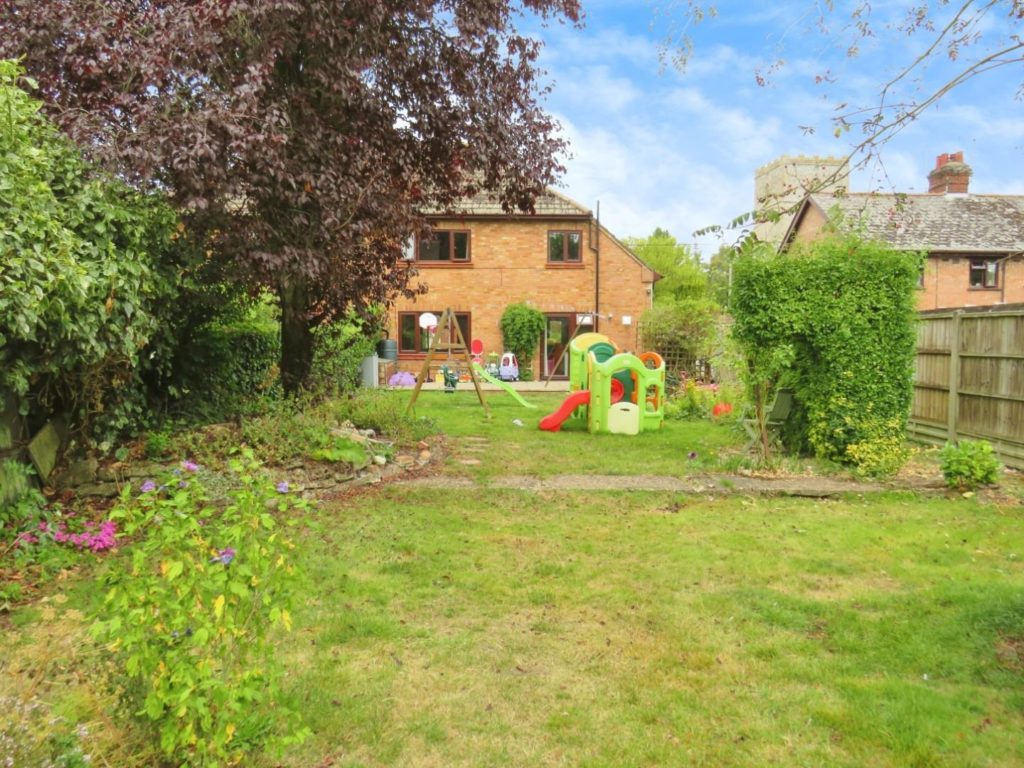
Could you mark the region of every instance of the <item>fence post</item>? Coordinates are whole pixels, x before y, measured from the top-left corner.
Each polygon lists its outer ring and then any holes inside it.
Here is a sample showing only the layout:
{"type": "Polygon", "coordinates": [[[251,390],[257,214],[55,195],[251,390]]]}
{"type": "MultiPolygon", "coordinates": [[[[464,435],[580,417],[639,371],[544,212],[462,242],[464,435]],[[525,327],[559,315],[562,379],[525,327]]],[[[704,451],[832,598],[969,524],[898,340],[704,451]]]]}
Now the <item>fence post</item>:
{"type": "Polygon", "coordinates": [[[959,343],[961,312],[957,311],[952,314],[950,341],[949,378],[947,428],[949,442],[956,442],[959,412],[960,359],[959,343]]]}

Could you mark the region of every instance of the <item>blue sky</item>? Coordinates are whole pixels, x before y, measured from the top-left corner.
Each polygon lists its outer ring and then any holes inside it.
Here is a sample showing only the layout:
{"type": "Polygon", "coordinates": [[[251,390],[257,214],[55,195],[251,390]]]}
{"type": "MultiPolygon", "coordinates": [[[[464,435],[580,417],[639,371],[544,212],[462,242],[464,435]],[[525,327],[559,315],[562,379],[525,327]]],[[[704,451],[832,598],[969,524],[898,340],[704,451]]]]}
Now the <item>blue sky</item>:
{"type": "MultiPolygon", "coordinates": [[[[546,43],[541,63],[554,89],[545,107],[558,118],[572,146],[561,190],[592,209],[600,200],[601,220],[618,237],[644,236],[660,225],[685,242],[698,241],[705,258],[722,242],[712,237],[694,238],[694,230],[725,222],[752,208],[754,169],[784,154],[845,155],[857,141],[856,131],[836,139],[830,119],[836,103],[870,104],[878,86],[925,43],[925,38],[886,34],[883,24],[904,14],[909,4],[879,0],[872,5],[878,37],[862,41],[857,58],[846,56],[846,37],[827,38],[813,31],[816,3],[811,0],[785,0],[769,5],[722,1],[718,16],[690,30],[695,48],[685,72],[660,65],[657,46],[669,28],[648,0],[583,0],[586,18],[583,30],[558,24],[537,31],[546,43]],[[765,88],[755,83],[755,72],[780,56],[786,61],[765,88]],[[816,84],[815,75],[830,71],[834,81],[816,84]]],[[[956,90],[880,150],[880,160],[853,172],[850,189],[927,192],[926,177],[939,154],[962,150],[973,169],[972,192],[1024,194],[1024,105],[1016,97],[1024,77],[1024,68],[1016,64],[956,90]]],[[[1010,31],[1009,21],[988,18],[987,31],[1010,31]]],[[[843,0],[837,0],[833,23],[842,21],[843,0]]],[[[944,75],[942,61],[932,77],[944,75]]]]}

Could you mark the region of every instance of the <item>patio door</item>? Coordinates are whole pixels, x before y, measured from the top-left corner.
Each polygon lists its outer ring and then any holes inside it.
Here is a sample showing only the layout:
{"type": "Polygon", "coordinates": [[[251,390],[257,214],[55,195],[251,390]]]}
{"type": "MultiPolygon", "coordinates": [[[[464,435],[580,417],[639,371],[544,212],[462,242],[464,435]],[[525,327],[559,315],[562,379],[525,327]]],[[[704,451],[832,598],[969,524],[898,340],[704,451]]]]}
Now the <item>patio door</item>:
{"type": "Polygon", "coordinates": [[[545,329],[541,342],[540,356],[542,377],[546,379],[550,377],[556,380],[569,378],[569,356],[567,350],[568,344],[577,334],[594,330],[593,314],[563,313],[551,313],[546,315],[545,329]]]}
{"type": "Polygon", "coordinates": [[[545,330],[542,340],[541,357],[543,369],[543,378],[567,379],[569,371],[569,357],[567,352],[563,354],[575,330],[576,324],[576,314],[550,314],[546,316],[545,330]]]}

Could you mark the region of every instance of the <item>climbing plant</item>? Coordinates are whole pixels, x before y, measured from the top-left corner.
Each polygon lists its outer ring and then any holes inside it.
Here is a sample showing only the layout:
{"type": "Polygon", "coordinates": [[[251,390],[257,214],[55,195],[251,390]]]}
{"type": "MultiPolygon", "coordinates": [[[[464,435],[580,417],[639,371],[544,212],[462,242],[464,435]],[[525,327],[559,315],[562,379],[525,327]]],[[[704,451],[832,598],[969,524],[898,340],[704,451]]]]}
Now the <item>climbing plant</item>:
{"type": "Polygon", "coordinates": [[[736,262],[731,307],[735,320],[733,335],[744,351],[750,399],[763,405],[782,381],[793,388],[807,424],[802,441],[818,456],[854,465],[867,474],[886,474],[897,470],[904,460],[905,427],[911,401],[915,338],[915,292],[921,254],[893,251],[884,245],[850,236],[834,236],[777,256],[758,251],[742,255],[736,262]]]}
{"type": "Polygon", "coordinates": [[[503,313],[500,323],[503,339],[506,348],[514,353],[519,361],[524,379],[532,373],[531,364],[544,329],[545,317],[541,311],[524,302],[508,305],[503,313]]]}

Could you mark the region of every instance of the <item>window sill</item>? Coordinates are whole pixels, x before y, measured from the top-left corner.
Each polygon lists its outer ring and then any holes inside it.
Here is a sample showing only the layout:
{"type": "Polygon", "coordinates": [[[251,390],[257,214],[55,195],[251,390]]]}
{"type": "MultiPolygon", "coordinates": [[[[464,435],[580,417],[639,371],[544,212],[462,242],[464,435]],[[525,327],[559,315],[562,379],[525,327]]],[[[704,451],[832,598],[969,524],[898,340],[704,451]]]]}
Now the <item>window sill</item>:
{"type": "Polygon", "coordinates": [[[464,268],[472,268],[473,266],[472,262],[448,262],[418,261],[407,262],[419,268],[461,269],[464,268]]]}
{"type": "Polygon", "coordinates": [[[982,292],[987,291],[991,292],[995,291],[999,291],[1002,289],[998,286],[990,286],[992,287],[984,286],[974,286],[967,289],[970,291],[980,291],[982,292]]]}
{"type": "Polygon", "coordinates": [[[551,263],[546,263],[546,268],[555,270],[566,269],[581,269],[585,267],[585,264],[581,263],[551,263]]]}

